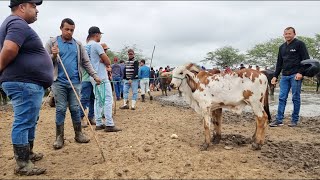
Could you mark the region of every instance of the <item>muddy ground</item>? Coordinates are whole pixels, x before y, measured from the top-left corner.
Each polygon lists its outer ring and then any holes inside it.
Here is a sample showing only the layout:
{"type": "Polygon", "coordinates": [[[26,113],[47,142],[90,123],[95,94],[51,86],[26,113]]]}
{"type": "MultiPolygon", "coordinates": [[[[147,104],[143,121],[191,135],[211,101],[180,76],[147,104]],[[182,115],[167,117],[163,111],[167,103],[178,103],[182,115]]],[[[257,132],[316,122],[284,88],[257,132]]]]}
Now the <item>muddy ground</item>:
{"type": "MultiPolygon", "coordinates": [[[[117,108],[114,117],[116,125],[124,129],[120,133],[106,133],[102,131],[95,131],[103,152],[106,158],[106,162],[102,161],[101,155],[92,133],[88,127],[83,131],[92,138],[89,144],[79,144],[74,141],[74,135],[69,112],[67,116],[65,126],[65,147],[60,150],[54,150],[52,146],[55,138],[55,108],[46,107],[42,109],[38,126],[35,150],[45,154],[44,159],[36,163],[37,166],[47,168],[47,174],[31,178],[42,179],[132,179],[216,179],[274,179],[278,178],[287,179],[319,179],[320,175],[320,116],[314,113],[316,116],[302,116],[299,127],[291,128],[286,125],[282,127],[268,128],[265,144],[260,151],[253,151],[250,144],[255,125],[252,112],[248,109],[240,115],[225,111],[223,115],[222,140],[219,145],[211,145],[207,151],[200,151],[199,147],[204,140],[202,119],[179,98],[176,91],[171,91],[168,97],[162,97],[159,92],[154,92],[157,97],[153,102],[148,101],[144,103],[138,102],[136,111],[118,109],[123,101],[116,101],[117,108]],[[171,134],[176,134],[178,138],[172,139],[171,134]]],[[[0,179],[25,179],[30,177],[18,177],[13,174],[13,169],[15,165],[10,137],[13,114],[11,106],[0,106],[0,179]]],[[[275,117],[276,102],[271,102],[272,116],[275,117]]],[[[320,109],[311,99],[308,104],[315,108],[320,109]]],[[[289,123],[290,113],[286,113],[285,125],[289,123]]],[[[311,97],[318,98],[320,94],[312,93],[311,97]]],[[[303,96],[310,92],[303,92],[303,96]]]]}

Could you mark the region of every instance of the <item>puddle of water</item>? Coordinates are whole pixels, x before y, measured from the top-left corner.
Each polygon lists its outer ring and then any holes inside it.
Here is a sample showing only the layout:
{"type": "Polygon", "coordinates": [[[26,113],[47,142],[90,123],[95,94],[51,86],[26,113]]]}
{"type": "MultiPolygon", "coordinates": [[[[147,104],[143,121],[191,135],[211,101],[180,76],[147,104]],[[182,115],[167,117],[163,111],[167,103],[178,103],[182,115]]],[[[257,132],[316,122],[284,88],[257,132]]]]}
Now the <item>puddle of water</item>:
{"type": "MultiPolygon", "coordinates": [[[[300,116],[309,117],[311,117],[320,116],[320,94],[318,94],[314,92],[309,92],[303,91],[301,94],[301,103],[300,116]]],[[[173,95],[167,96],[163,96],[159,97],[159,101],[169,102],[177,106],[188,107],[189,107],[187,103],[184,100],[184,98],[179,97],[177,93],[173,95]]],[[[278,103],[279,89],[276,89],[275,93],[274,94],[274,98],[269,97],[269,105],[270,111],[273,115],[277,113],[278,103]]],[[[292,96],[290,91],[287,101],[285,112],[286,115],[291,115],[293,110],[292,96]]],[[[247,106],[244,109],[245,112],[252,112],[252,111],[251,107],[247,106]]]]}

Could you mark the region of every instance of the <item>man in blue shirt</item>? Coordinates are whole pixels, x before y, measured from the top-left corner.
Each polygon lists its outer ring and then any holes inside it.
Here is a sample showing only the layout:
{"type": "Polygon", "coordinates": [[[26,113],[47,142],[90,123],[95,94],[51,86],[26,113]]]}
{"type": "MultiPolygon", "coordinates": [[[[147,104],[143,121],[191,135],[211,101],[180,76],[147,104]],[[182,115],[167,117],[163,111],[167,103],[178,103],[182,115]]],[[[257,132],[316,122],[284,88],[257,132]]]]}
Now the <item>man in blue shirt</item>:
{"type": "Polygon", "coordinates": [[[94,96],[95,94],[94,110],[96,122],[96,130],[100,130],[104,129],[105,132],[117,132],[122,130],[116,127],[115,126],[113,121],[112,112],[112,108],[113,100],[112,93],[111,84],[109,80],[107,72],[106,67],[110,65],[110,59],[106,54],[103,48],[99,43],[101,39],[101,33],[98,27],[93,26],[88,30],[90,40],[86,46],[86,50],[90,58],[90,61],[94,69],[95,69],[102,81],[100,85],[91,79],[91,82],[93,86],[94,96]],[[107,121],[103,125],[102,118],[102,111],[105,116],[107,121]]]}
{"type": "Polygon", "coordinates": [[[12,14],[5,19],[0,28],[0,83],[3,89],[11,100],[14,113],[14,120],[12,126],[12,132],[11,136],[14,151],[14,155],[17,165],[13,173],[20,175],[39,175],[44,173],[46,169],[35,167],[33,162],[43,159],[43,154],[34,153],[33,149],[36,127],[43,96],[44,96],[44,89],[48,88],[53,83],[53,66],[49,56],[43,46],[42,42],[37,34],[29,25],[37,20],[37,5],[42,5],[42,0],[24,0],[24,1],[10,0],[10,6],[12,14]]]}
{"type": "Polygon", "coordinates": [[[140,83],[141,91],[142,102],[145,102],[145,93],[147,92],[149,95],[150,100],[153,100],[153,96],[152,98],[149,87],[149,83],[150,69],[149,67],[145,65],[145,61],[143,58],[140,62],[140,67],[138,73],[138,78],[140,79],[140,83]]]}
{"type": "Polygon", "coordinates": [[[75,141],[79,143],[87,143],[91,140],[82,133],[79,103],[72,87],[73,86],[79,96],[81,85],[83,68],[99,84],[101,81],[96,72],[92,67],[88,56],[82,43],[72,38],[75,27],[74,21],[68,18],[62,20],[60,27],[62,34],[54,38],[51,38],[46,44],[46,48],[52,59],[54,66],[54,82],[52,86],[52,90],[54,94],[56,107],[56,139],[53,145],[54,149],[59,149],[63,147],[64,143],[64,124],[67,107],[68,105],[70,112],[75,134],[75,141]],[[70,78],[71,82],[69,82],[61,64],[62,62],[70,78]],[[58,53],[61,59],[58,58],[58,53]]]}

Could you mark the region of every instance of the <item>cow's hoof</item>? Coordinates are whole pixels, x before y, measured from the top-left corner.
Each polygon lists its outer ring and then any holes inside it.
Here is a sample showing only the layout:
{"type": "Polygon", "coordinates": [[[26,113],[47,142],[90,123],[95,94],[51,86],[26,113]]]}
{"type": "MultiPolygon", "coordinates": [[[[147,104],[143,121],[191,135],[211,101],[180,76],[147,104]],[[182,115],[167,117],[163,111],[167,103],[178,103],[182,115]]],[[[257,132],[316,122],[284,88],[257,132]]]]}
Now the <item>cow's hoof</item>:
{"type": "Polygon", "coordinates": [[[219,144],[221,139],[221,135],[217,135],[213,136],[212,140],[211,140],[213,144],[219,144]]]}
{"type": "Polygon", "coordinates": [[[200,151],[207,151],[209,146],[209,144],[205,143],[200,146],[200,151]]]}
{"type": "Polygon", "coordinates": [[[255,150],[261,150],[262,145],[261,144],[253,143],[252,144],[252,149],[255,150]]]}

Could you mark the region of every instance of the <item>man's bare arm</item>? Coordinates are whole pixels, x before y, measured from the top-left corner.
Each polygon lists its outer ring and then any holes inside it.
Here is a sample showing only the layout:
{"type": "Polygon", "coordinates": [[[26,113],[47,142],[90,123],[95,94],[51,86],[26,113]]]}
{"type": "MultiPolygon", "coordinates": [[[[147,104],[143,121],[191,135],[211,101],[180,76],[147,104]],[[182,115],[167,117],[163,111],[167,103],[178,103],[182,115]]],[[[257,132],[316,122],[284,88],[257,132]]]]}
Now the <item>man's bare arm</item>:
{"type": "Polygon", "coordinates": [[[5,40],[4,43],[3,47],[0,53],[0,72],[2,72],[14,59],[17,55],[19,51],[20,47],[14,42],[9,40],[5,40]]]}

